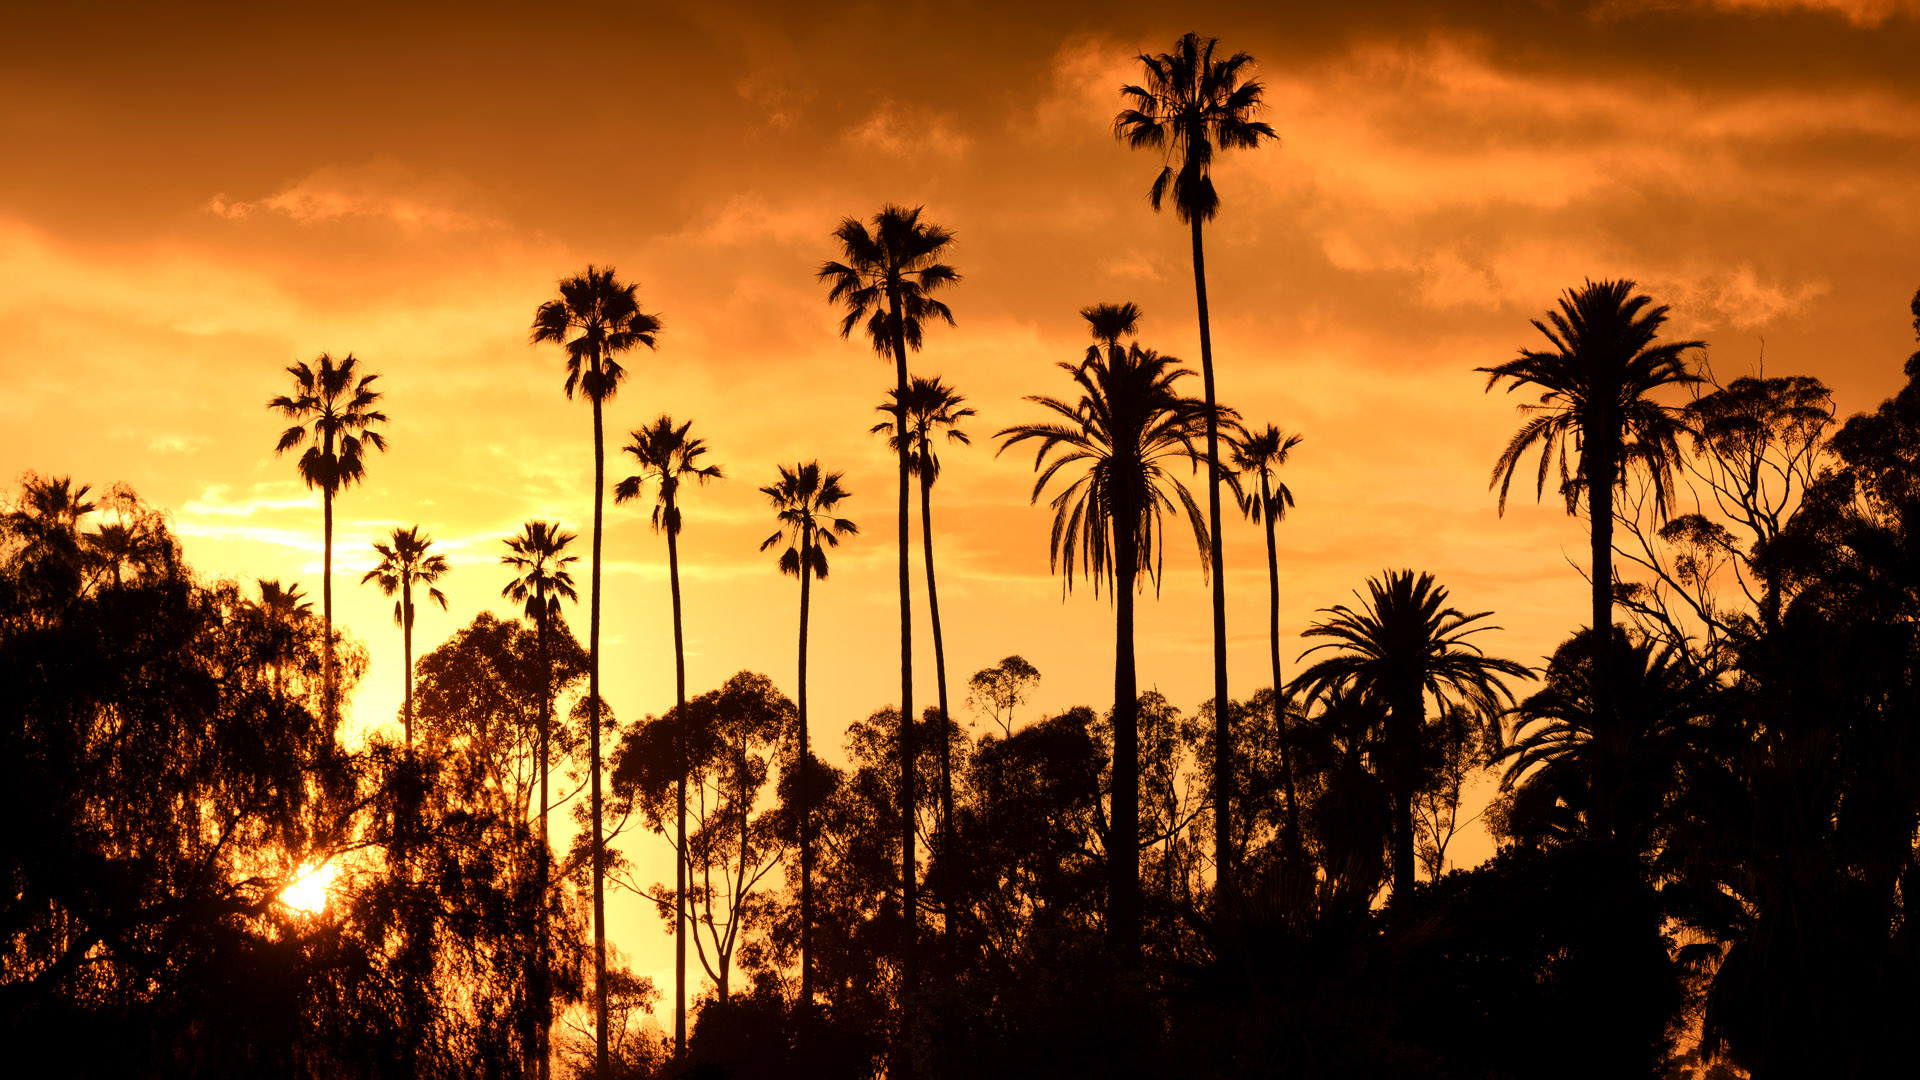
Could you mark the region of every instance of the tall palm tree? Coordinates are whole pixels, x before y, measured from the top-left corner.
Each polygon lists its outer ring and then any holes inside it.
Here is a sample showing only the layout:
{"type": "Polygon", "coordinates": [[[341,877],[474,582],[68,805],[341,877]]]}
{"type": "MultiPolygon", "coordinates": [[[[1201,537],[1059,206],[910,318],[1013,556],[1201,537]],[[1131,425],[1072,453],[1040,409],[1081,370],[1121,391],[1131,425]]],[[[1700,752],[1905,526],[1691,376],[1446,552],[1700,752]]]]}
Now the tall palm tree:
{"type": "Polygon", "coordinates": [[[418,584],[426,587],[428,598],[445,610],[447,606],[446,596],[434,585],[450,568],[443,555],[427,553],[432,541],[415,526],[408,529],[393,528],[389,543],[375,541],[372,546],[381,557],[381,562],[362,576],[362,584],[375,583],[387,597],[398,595],[394,611],[395,623],[402,628],[405,668],[404,731],[409,755],[412,747],[413,705],[413,679],[411,637],[415,614],[413,587],[418,584]]]}
{"type": "Polygon", "coordinates": [[[613,269],[588,266],[584,273],[559,282],[559,298],[542,303],[535,312],[530,342],[562,344],[567,356],[564,389],[570,400],[577,387],[591,404],[593,424],[594,500],[590,583],[589,677],[588,718],[590,764],[596,1037],[596,1076],[607,1075],[608,1023],[606,991],[604,878],[605,858],[602,819],[602,789],[600,761],[600,641],[604,474],[603,405],[615,395],[626,371],[616,358],[642,345],[652,350],[662,326],[658,315],[641,312],[636,284],[619,282],[613,269]]]}
{"type": "Polygon", "coordinates": [[[1115,117],[1114,132],[1129,148],[1160,151],[1165,163],[1148,190],[1150,203],[1157,213],[1170,189],[1178,218],[1190,226],[1206,417],[1206,448],[1211,554],[1215,724],[1215,870],[1221,883],[1230,881],[1231,774],[1223,560],[1219,544],[1221,535],[1219,430],[1203,243],[1203,223],[1214,217],[1220,204],[1210,172],[1217,149],[1255,149],[1263,139],[1278,139],[1269,124],[1252,119],[1262,106],[1263,84],[1244,77],[1254,60],[1244,51],[1216,60],[1217,40],[1188,33],[1176,42],[1172,53],[1138,55],[1146,73],[1144,85],[1125,85],[1120,93],[1128,105],[1115,117]]]}
{"type": "Polygon", "coordinates": [[[1356,609],[1343,604],[1320,610],[1330,616],[1307,629],[1304,636],[1332,639],[1303,652],[1302,658],[1325,648],[1339,651],[1312,664],[1296,678],[1295,688],[1313,697],[1355,692],[1386,707],[1386,783],[1392,802],[1392,866],[1394,895],[1404,896],[1415,880],[1411,798],[1417,782],[1419,735],[1425,723],[1427,696],[1435,697],[1441,711],[1458,704],[1483,717],[1497,716],[1513,698],[1502,677],[1527,678],[1531,671],[1517,662],[1485,655],[1468,637],[1497,627],[1480,623],[1490,612],[1468,615],[1448,605],[1449,592],[1429,573],[1400,570],[1368,579],[1368,595],[1356,609]]]}
{"type": "Polygon", "coordinates": [[[554,710],[548,626],[562,617],[561,600],[579,600],[568,567],[579,559],[565,550],[578,537],[544,521],[532,520],[525,523],[521,534],[504,540],[509,550],[500,560],[517,573],[502,590],[503,597],[522,604],[525,615],[535,622],[542,679],[542,707],[537,755],[539,772],[540,858],[537,870],[541,913],[537,929],[534,988],[536,997],[537,1047],[533,1048],[540,1080],[550,1077],[551,978],[550,927],[545,912],[550,885],[551,857],[549,818],[550,731],[554,710]]]}
{"type": "MultiPolygon", "coordinates": [[[[651,426],[631,431],[631,441],[624,449],[636,459],[642,471],[619,482],[614,490],[617,504],[639,497],[646,481],[656,482],[659,494],[651,518],[654,530],[666,533],[669,562],[675,660],[677,718],[686,716],[686,698],[680,584],[678,573],[677,538],[683,524],[677,500],[681,483],[689,478],[700,484],[725,476],[719,466],[701,466],[696,463],[707,452],[702,439],[689,436],[691,421],[675,426],[670,416],[661,415],[651,426]]],[[[681,742],[682,765],[677,790],[675,1021],[676,1059],[685,1055],[686,875],[686,750],[684,737],[681,742]]]]}
{"type": "Polygon", "coordinates": [[[331,557],[333,526],[333,499],[340,489],[365,478],[365,447],[385,451],[384,437],[372,427],[389,419],[373,406],[382,395],[370,388],[378,374],[358,375],[358,360],[350,353],[338,361],[323,352],[312,367],[302,361],[286,368],[294,383],[294,394],[274,397],[267,405],[295,422],[281,434],[274,451],[278,456],[312,439],[295,466],[308,489],[320,488],[323,501],[323,629],[326,645],[323,657],[323,704],[329,723],[338,720],[332,614],[331,557]]]}
{"type": "MultiPolygon", "coordinates": [[[[1634,292],[1635,281],[1588,281],[1580,290],[1566,289],[1546,322],[1531,321],[1553,347],[1546,350],[1522,349],[1516,358],[1501,365],[1474,369],[1488,374],[1487,391],[1505,379],[1509,393],[1526,385],[1540,389],[1539,403],[1519,406],[1527,420],[1512,437],[1493,468],[1490,487],[1498,485],[1500,513],[1522,456],[1537,446],[1536,496],[1543,495],[1550,468],[1557,455],[1560,487],[1569,514],[1576,513],[1583,494],[1587,502],[1591,549],[1591,627],[1598,631],[1612,625],[1614,493],[1637,467],[1651,477],[1657,512],[1665,517],[1671,502],[1671,467],[1679,455],[1679,437],[1686,429],[1676,411],[1647,397],[1661,387],[1692,385],[1702,380],[1686,366],[1685,351],[1705,346],[1704,341],[1654,342],[1669,310],[1634,292]],[[1570,468],[1569,450],[1578,456],[1570,468]]],[[[1590,640],[1594,646],[1596,709],[1605,714],[1615,708],[1608,668],[1607,634],[1597,632],[1590,640]]]]}
{"type": "MultiPolygon", "coordinates": [[[[932,446],[934,433],[943,431],[948,442],[970,446],[970,438],[958,425],[976,411],[963,405],[965,398],[937,377],[912,377],[902,410],[898,390],[890,390],[880,410],[897,419],[875,425],[872,432],[887,434],[896,451],[905,441],[910,472],[919,479],[924,560],[935,657],[938,700],[942,731],[950,721],[942,626],[940,618],[934,567],[930,493],[940,471],[940,461],[932,446]]],[[[943,853],[950,859],[957,855],[952,841],[953,797],[950,743],[944,736],[941,741],[941,837],[943,853]]]]}
{"type": "Polygon", "coordinates": [[[1194,465],[1200,458],[1194,441],[1204,432],[1206,408],[1202,401],[1180,396],[1174,384],[1191,373],[1175,359],[1137,346],[1122,349],[1118,339],[1133,332],[1140,313],[1131,306],[1100,305],[1083,310],[1097,343],[1081,364],[1059,364],[1075,382],[1077,401],[1037,395],[1026,398],[1054,415],[1047,421],[1010,427],[997,432],[1001,452],[1026,441],[1038,442],[1033,468],[1039,473],[1030,498],[1036,503],[1055,477],[1071,467],[1077,473],[1052,499],[1051,567],[1064,575],[1063,589],[1070,590],[1077,570],[1089,577],[1097,594],[1104,582],[1116,604],[1112,787],[1108,849],[1108,934],[1122,956],[1137,954],[1140,930],[1138,765],[1138,699],[1134,644],[1134,594],[1150,578],[1158,589],[1164,546],[1163,513],[1185,511],[1204,566],[1210,539],[1204,519],[1189,490],[1169,469],[1176,464],[1194,465]]]}
{"type": "Polygon", "coordinates": [[[808,735],[807,658],[810,580],[827,578],[829,567],[826,549],[839,546],[840,538],[857,534],[857,526],[850,520],[832,516],[841,501],[850,495],[841,485],[842,472],[822,472],[817,462],[805,462],[791,468],[779,466],[780,480],[759,490],[769,498],[781,528],[762,542],[761,551],[786,543],[777,560],[780,571],[800,578],[800,606],[798,652],[797,716],[798,733],[796,761],[801,857],[801,1002],[804,1010],[812,1009],[811,931],[812,921],[813,805],[809,786],[813,774],[808,735]]]}
{"type": "Polygon", "coordinates": [[[1242,511],[1252,521],[1264,524],[1269,576],[1269,630],[1274,719],[1279,739],[1284,790],[1287,804],[1287,834],[1284,847],[1289,859],[1297,861],[1301,852],[1295,781],[1286,731],[1287,700],[1282,675],[1279,638],[1279,596],[1275,528],[1294,504],[1293,493],[1277,475],[1302,437],[1298,434],[1285,434],[1270,423],[1263,429],[1232,440],[1232,465],[1245,481],[1258,478],[1257,492],[1248,483],[1239,500],[1242,511]]]}
{"type": "MultiPolygon", "coordinates": [[[[931,295],[960,281],[957,271],[939,260],[953,242],[953,234],[941,226],[920,221],[921,209],[886,204],[872,219],[872,230],[855,218],[845,218],[834,233],[845,261],[827,261],[817,272],[818,279],[830,283],[829,302],[841,304],[847,311],[840,324],[840,335],[848,338],[861,323],[877,354],[895,359],[897,400],[904,401],[909,392],[907,352],[921,348],[924,322],[937,317],[953,324],[951,309],[931,295]]],[[[909,996],[917,985],[917,860],[915,852],[916,811],[913,743],[911,612],[909,572],[909,495],[911,468],[907,445],[898,448],[898,579],[901,649],[901,761],[903,910],[906,928],[903,946],[903,981],[909,996]]]]}

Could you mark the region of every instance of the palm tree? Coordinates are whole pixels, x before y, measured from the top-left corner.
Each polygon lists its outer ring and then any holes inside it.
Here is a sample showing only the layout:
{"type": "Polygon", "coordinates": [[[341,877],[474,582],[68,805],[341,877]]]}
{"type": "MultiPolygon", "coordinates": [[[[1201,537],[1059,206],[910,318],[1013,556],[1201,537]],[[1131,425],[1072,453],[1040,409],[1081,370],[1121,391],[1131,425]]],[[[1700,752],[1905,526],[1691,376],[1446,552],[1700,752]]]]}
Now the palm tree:
{"type": "Polygon", "coordinates": [[[1264,523],[1269,577],[1269,629],[1274,718],[1278,735],[1287,812],[1287,836],[1284,846],[1289,859],[1297,861],[1301,852],[1295,781],[1286,732],[1286,697],[1282,677],[1279,638],[1279,596],[1275,528],[1295,502],[1291,490],[1277,475],[1302,437],[1298,434],[1284,434],[1270,423],[1263,430],[1232,440],[1232,465],[1243,478],[1258,478],[1258,491],[1244,490],[1239,501],[1242,511],[1253,522],[1264,523]]]}
{"type": "Polygon", "coordinates": [[[538,748],[540,827],[541,848],[538,869],[538,892],[542,911],[537,930],[535,981],[538,1047],[534,1048],[540,1080],[550,1076],[549,1030],[551,1022],[550,947],[549,921],[545,914],[550,882],[551,858],[549,823],[550,732],[553,713],[552,667],[548,649],[548,626],[562,617],[561,600],[579,600],[568,567],[579,559],[565,550],[578,537],[544,521],[526,521],[521,534],[504,540],[509,552],[500,559],[517,574],[502,590],[503,597],[523,604],[524,613],[535,622],[542,679],[542,705],[538,748]]]}
{"type": "MultiPolygon", "coordinates": [[[[684,717],[686,710],[685,672],[677,541],[682,521],[677,499],[681,482],[690,478],[701,484],[724,476],[719,466],[698,466],[697,461],[707,452],[702,439],[689,436],[691,421],[675,426],[670,416],[662,415],[649,427],[631,431],[631,442],[624,448],[639,464],[643,472],[620,481],[615,488],[616,503],[637,498],[648,479],[658,484],[658,498],[652,516],[653,529],[666,533],[669,562],[675,659],[677,717],[684,717]]],[[[676,1060],[685,1056],[686,864],[684,856],[686,841],[686,768],[682,767],[678,784],[678,841],[676,849],[676,899],[675,1030],[676,1060]]],[[[681,758],[686,758],[683,738],[681,758]]]]}
{"type": "Polygon", "coordinates": [[[1158,150],[1166,161],[1149,189],[1149,201],[1157,213],[1170,189],[1178,218],[1190,226],[1206,416],[1206,460],[1209,471],[1208,487],[1212,600],[1215,721],[1215,870],[1221,883],[1230,881],[1230,795],[1231,779],[1223,559],[1221,554],[1220,465],[1217,406],[1203,246],[1203,222],[1213,219],[1220,204],[1210,173],[1216,149],[1256,148],[1262,139],[1278,139],[1271,126],[1252,118],[1262,105],[1263,84],[1243,77],[1254,61],[1247,52],[1216,60],[1217,40],[1188,33],[1177,42],[1172,53],[1137,56],[1145,68],[1146,84],[1123,86],[1121,94],[1130,104],[1115,117],[1114,134],[1131,148],[1158,150]]]}
{"type": "Polygon", "coordinates": [[[359,361],[350,353],[337,362],[327,353],[321,353],[313,367],[297,362],[286,369],[294,380],[294,394],[274,397],[267,405],[296,422],[282,433],[275,447],[276,456],[312,440],[296,464],[307,489],[320,488],[323,501],[323,628],[326,646],[323,658],[323,704],[329,723],[336,721],[336,700],[331,577],[331,553],[333,529],[333,499],[340,489],[365,478],[364,447],[385,451],[384,437],[371,426],[388,422],[387,416],[372,407],[382,395],[370,388],[378,374],[357,375],[359,361]]]}
{"type": "Polygon", "coordinates": [[[813,771],[808,739],[807,656],[810,580],[827,578],[829,568],[826,549],[838,546],[841,537],[858,534],[857,526],[850,520],[831,516],[841,502],[851,494],[841,486],[842,472],[822,472],[817,462],[805,462],[790,468],[779,466],[779,482],[760,488],[772,504],[781,529],[761,543],[762,552],[785,541],[787,546],[777,558],[780,571],[800,578],[797,708],[798,735],[796,760],[801,858],[801,1001],[804,1011],[812,1008],[811,933],[812,921],[812,801],[809,789],[813,771]]]}
{"type": "MultiPolygon", "coordinates": [[[[1575,514],[1582,494],[1587,500],[1591,547],[1591,627],[1598,631],[1612,625],[1614,493],[1637,467],[1652,479],[1656,511],[1664,518],[1671,502],[1671,467],[1679,455],[1679,437],[1686,429],[1674,410],[1650,400],[1647,395],[1661,387],[1697,384],[1702,379],[1687,368],[1683,353],[1706,344],[1699,341],[1653,342],[1670,309],[1634,292],[1633,280],[1588,282],[1579,290],[1566,290],[1546,322],[1531,321],[1553,346],[1550,350],[1522,349],[1514,361],[1474,370],[1489,374],[1486,391],[1507,379],[1509,392],[1530,385],[1541,389],[1539,404],[1522,404],[1521,413],[1530,417],[1510,440],[1494,467],[1489,487],[1498,485],[1501,514],[1519,461],[1531,448],[1540,448],[1535,495],[1541,496],[1557,451],[1561,492],[1569,514],[1575,514]],[[1570,469],[1569,449],[1578,455],[1570,469]]],[[[1597,696],[1594,708],[1604,713],[1614,708],[1604,633],[1593,636],[1597,696]]]]}
{"type": "Polygon", "coordinates": [[[1133,332],[1140,313],[1131,305],[1099,305],[1082,310],[1097,343],[1081,364],[1060,364],[1079,390],[1076,402],[1038,395],[1026,398],[1052,413],[1056,418],[997,431],[1001,453],[1022,441],[1038,441],[1033,467],[1039,473],[1030,498],[1036,503],[1056,475],[1071,467],[1079,473],[1054,496],[1050,565],[1064,576],[1063,589],[1070,591],[1077,569],[1090,579],[1097,595],[1104,581],[1116,603],[1112,789],[1108,846],[1108,934],[1123,956],[1137,953],[1140,929],[1138,762],[1138,699],[1133,636],[1134,593],[1150,578],[1158,591],[1164,544],[1163,513],[1184,511],[1205,566],[1209,538],[1206,523],[1190,492],[1168,468],[1176,463],[1195,464],[1200,457],[1194,443],[1205,428],[1205,403],[1178,395],[1174,384],[1191,373],[1175,359],[1137,346],[1122,349],[1118,339],[1133,332]]]}
{"type": "Polygon", "coordinates": [[[561,280],[558,299],[543,302],[535,312],[530,342],[561,344],[567,353],[565,391],[570,400],[577,386],[592,406],[594,471],[593,539],[591,556],[588,723],[590,763],[596,1036],[596,1076],[607,1075],[608,1023],[606,992],[604,878],[605,857],[602,823],[602,790],[600,762],[600,652],[599,648],[604,478],[603,405],[615,395],[626,372],[616,358],[640,345],[652,349],[662,325],[658,315],[641,312],[635,284],[618,282],[612,267],[602,269],[589,265],[583,274],[561,280]]]}
{"type": "MultiPolygon", "coordinates": [[[[817,273],[818,279],[830,283],[829,302],[843,305],[846,311],[838,331],[846,338],[864,321],[866,333],[877,354],[896,360],[896,401],[905,401],[909,392],[907,351],[921,348],[924,322],[936,317],[953,324],[951,309],[930,295],[961,280],[955,269],[938,261],[953,241],[953,234],[941,226],[920,222],[921,209],[886,204],[872,219],[872,232],[857,219],[847,217],[835,231],[845,261],[826,261],[817,273]]],[[[903,982],[909,996],[917,986],[917,861],[915,853],[916,809],[912,739],[912,666],[909,564],[909,495],[911,467],[907,445],[898,447],[898,579],[901,649],[901,764],[903,909],[906,927],[903,951],[903,982]]]]}
{"type": "Polygon", "coordinates": [[[1318,661],[1296,677],[1295,688],[1313,697],[1355,692],[1386,707],[1386,784],[1392,800],[1393,887],[1395,896],[1404,896],[1415,880],[1411,795],[1417,786],[1419,734],[1425,723],[1427,695],[1434,696],[1442,712],[1456,703],[1483,717],[1496,716],[1513,697],[1501,677],[1528,678],[1530,669],[1513,661],[1485,655],[1468,637],[1497,627],[1478,623],[1492,613],[1465,614],[1447,604],[1450,593],[1429,574],[1403,570],[1368,579],[1368,595],[1357,609],[1343,605],[1320,609],[1330,617],[1306,629],[1304,636],[1333,639],[1307,650],[1301,658],[1326,648],[1339,651],[1318,661]]]}
{"type": "Polygon", "coordinates": [[[261,615],[266,625],[274,659],[274,687],[276,696],[284,694],[284,671],[286,654],[291,644],[290,629],[310,618],[312,613],[312,605],[299,582],[285,587],[276,579],[256,579],[261,599],[250,606],[261,615]]]}
{"type": "MultiPolygon", "coordinates": [[[[871,432],[887,434],[896,451],[905,441],[910,472],[919,479],[922,517],[923,553],[927,576],[927,589],[935,655],[939,710],[943,731],[950,719],[943,639],[934,568],[930,492],[940,473],[940,461],[932,446],[932,434],[943,429],[949,442],[970,446],[970,438],[959,427],[960,421],[975,415],[975,410],[963,406],[964,397],[935,377],[914,376],[911,381],[902,411],[898,391],[888,391],[888,403],[877,408],[897,419],[875,425],[871,432]],[[899,421],[904,411],[904,426],[899,421]]],[[[951,745],[943,736],[941,743],[941,837],[943,853],[950,859],[957,855],[952,836],[953,800],[951,745]]]]}
{"type": "Polygon", "coordinates": [[[415,584],[426,585],[429,599],[446,611],[446,596],[434,585],[450,568],[443,555],[427,553],[432,541],[415,526],[408,529],[393,528],[390,544],[376,541],[372,545],[382,561],[363,575],[361,584],[376,583],[387,597],[398,595],[394,611],[395,624],[402,627],[405,667],[404,732],[409,755],[412,747],[413,685],[411,638],[414,620],[413,588],[415,584]]]}

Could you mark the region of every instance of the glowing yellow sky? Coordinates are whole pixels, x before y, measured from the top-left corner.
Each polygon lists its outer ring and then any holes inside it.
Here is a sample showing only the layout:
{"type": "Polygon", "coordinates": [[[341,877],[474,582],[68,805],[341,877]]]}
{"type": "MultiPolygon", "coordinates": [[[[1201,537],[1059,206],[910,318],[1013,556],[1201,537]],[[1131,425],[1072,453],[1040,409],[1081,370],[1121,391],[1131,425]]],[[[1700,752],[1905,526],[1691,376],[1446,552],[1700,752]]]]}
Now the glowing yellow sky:
{"type": "MultiPolygon", "coordinates": [[[[191,562],[204,573],[299,580],[318,595],[318,502],[270,450],[282,423],[263,409],[291,361],[352,351],[381,376],[392,448],[337,505],[338,618],[374,652],[357,719],[387,722],[400,702],[399,638],[386,600],[356,584],[377,534],[417,522],[452,556],[451,612],[423,611],[415,640],[423,653],[484,607],[505,614],[498,541],[530,516],[589,524],[590,413],[562,395],[559,351],[525,344],[533,308],[588,262],[613,264],[668,326],[608,411],[613,434],[667,412],[692,419],[731,479],[690,495],[683,551],[691,690],[750,667],[791,688],[797,585],[755,549],[773,527],[757,487],[801,457],[845,470],[862,536],[841,549],[815,601],[812,676],[817,745],[834,754],[841,725],[896,699],[890,456],[868,429],[892,368],[836,330],[814,276],[837,218],[904,201],[957,232],[956,328],[936,327],[913,367],[955,383],[978,410],[974,448],[949,451],[935,501],[951,682],[1014,651],[1046,673],[1034,710],[1109,702],[1112,624],[1104,599],[1062,595],[1046,564],[1047,514],[1028,506],[1029,459],[992,456],[990,432],[1034,415],[1020,395],[1066,389],[1055,363],[1084,348],[1081,305],[1133,299],[1147,311],[1144,343],[1198,361],[1186,233],[1143,198],[1156,161],[1115,144],[1109,128],[1134,55],[1195,28],[1255,54],[1281,147],[1226,157],[1217,174],[1225,206],[1207,238],[1220,396],[1248,417],[1306,434],[1287,476],[1299,503],[1280,535],[1285,633],[1386,566],[1433,569],[1465,608],[1496,612],[1489,650],[1532,662],[1582,620],[1584,527],[1555,508],[1521,504],[1497,519],[1486,473],[1516,417],[1471,371],[1535,342],[1527,322],[1583,277],[1630,276],[1673,309],[1673,333],[1710,340],[1719,371],[1818,374],[1851,412],[1892,392],[1911,344],[1906,304],[1920,280],[1920,6],[1909,0],[1614,0],[1593,4],[1514,1],[1506,4],[1238,5],[1061,5],[563,5],[515,15],[460,6],[382,10],[10,13],[0,44],[0,475],[29,469],[130,485],[172,513],[191,562]]],[[[664,709],[672,694],[663,546],[640,509],[608,507],[606,693],[623,720],[664,709]]],[[[1141,682],[1191,710],[1209,690],[1207,602],[1191,552],[1174,548],[1162,597],[1141,607],[1141,682]]],[[[1259,529],[1234,522],[1226,543],[1234,695],[1265,685],[1265,574],[1259,529]]],[[[669,965],[654,918],[629,899],[615,904],[614,939],[644,973],[669,965]]],[[[923,650],[917,700],[932,701],[931,652],[923,650]]],[[[643,838],[628,849],[646,865],[671,865],[643,838]]]]}

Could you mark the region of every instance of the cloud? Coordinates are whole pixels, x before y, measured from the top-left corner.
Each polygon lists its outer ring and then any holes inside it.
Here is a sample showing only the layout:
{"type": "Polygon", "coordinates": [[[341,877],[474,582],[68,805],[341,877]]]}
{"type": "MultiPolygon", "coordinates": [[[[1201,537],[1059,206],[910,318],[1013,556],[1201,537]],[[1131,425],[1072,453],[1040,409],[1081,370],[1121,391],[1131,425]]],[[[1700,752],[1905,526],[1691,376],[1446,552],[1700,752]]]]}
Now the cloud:
{"type": "Polygon", "coordinates": [[[406,230],[469,231],[499,227],[493,220],[455,205],[462,185],[446,180],[431,182],[384,158],[362,166],[331,166],[322,168],[268,196],[254,200],[232,200],[224,191],[211,197],[203,208],[229,221],[243,221],[259,213],[275,214],[302,225],[328,224],[350,219],[381,219],[406,230]]]}
{"type": "Polygon", "coordinates": [[[846,138],[853,144],[875,150],[890,156],[905,157],[931,156],[958,160],[970,146],[970,139],[951,125],[947,120],[930,110],[907,107],[890,101],[883,104],[866,119],[849,130],[846,138]]]}

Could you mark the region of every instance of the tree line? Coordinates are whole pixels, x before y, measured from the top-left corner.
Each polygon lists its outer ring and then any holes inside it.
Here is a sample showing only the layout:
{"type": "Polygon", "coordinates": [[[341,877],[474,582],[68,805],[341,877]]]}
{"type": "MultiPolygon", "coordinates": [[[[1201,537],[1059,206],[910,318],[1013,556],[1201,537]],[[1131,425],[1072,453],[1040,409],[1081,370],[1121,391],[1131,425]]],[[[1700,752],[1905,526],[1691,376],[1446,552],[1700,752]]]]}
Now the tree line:
{"type": "Polygon", "coordinates": [[[1463,608],[1430,572],[1390,568],[1318,613],[1292,679],[1282,678],[1277,529],[1294,503],[1282,471],[1301,439],[1216,400],[1204,266],[1204,224],[1218,213],[1214,156],[1272,140],[1249,57],[1188,34],[1124,90],[1115,135],[1164,159],[1148,195],[1190,226],[1201,370],[1142,343],[1137,305],[1097,303],[1081,311],[1091,343],[995,442],[1033,459],[1032,502],[1048,501],[1053,571],[1111,598],[1115,636],[1111,703],[1019,716],[1042,673],[1016,654],[966,680],[965,719],[951,710],[934,570],[932,497],[943,448],[969,445],[966,398],[908,362],[951,311],[953,234],[905,206],[842,222],[819,274],[846,338],[860,332],[895,373],[875,427],[896,457],[900,698],[845,728],[845,770],[814,754],[806,699],[810,592],[853,523],[841,472],[799,461],[762,486],[777,528],[761,546],[799,584],[795,698],[753,671],[696,694],[685,682],[679,543],[687,494],[726,477],[689,421],[664,416],[632,432],[616,503],[647,497],[667,551],[675,657],[674,706],[622,725],[599,689],[606,415],[635,349],[657,347],[664,323],[610,267],[590,266],[534,310],[530,340],[564,353],[564,392],[590,405],[594,461],[585,643],[569,628],[578,536],[537,520],[504,542],[502,591],[522,617],[483,615],[414,662],[415,602],[441,603],[448,565],[417,526],[393,531],[363,581],[394,597],[407,676],[400,731],[350,751],[340,739],[341,705],[365,674],[365,650],[332,622],[333,502],[386,446],[377,377],[351,355],[292,365],[278,444],[322,502],[321,612],[295,584],[204,581],[185,566],[162,513],[121,487],[98,500],[68,478],[27,476],[0,533],[0,652],[18,839],[9,848],[0,1013],[16,1040],[71,1047],[60,1066],[73,1074],[618,1076],[1191,1074],[1204,1076],[1869,1075],[1910,1047],[1920,977],[1905,914],[1920,879],[1916,707],[1920,586],[1908,517],[1920,500],[1920,352],[1899,396],[1840,425],[1822,383],[1810,376],[1715,378],[1700,342],[1659,339],[1668,311],[1622,279],[1569,288],[1514,359],[1476,370],[1530,400],[1491,470],[1500,510],[1517,474],[1589,522],[1591,611],[1541,668],[1483,650],[1491,613],[1463,608]],[[1138,684],[1135,598],[1160,581],[1171,530],[1191,535],[1212,596],[1213,696],[1190,715],[1138,684]],[[1265,532],[1269,612],[1268,684],[1235,700],[1225,662],[1223,498],[1265,532]],[[604,931],[608,886],[646,896],[676,940],[671,1035],[643,1024],[663,994],[622,966],[604,931]],[[917,488],[937,698],[914,709],[911,498],[917,488]],[[1501,852],[1472,871],[1449,867],[1467,786],[1490,771],[1500,792],[1484,816],[1501,852]],[[674,883],[641,882],[612,839],[643,827],[674,848],[674,883]],[[324,875],[326,903],[301,906],[289,886],[324,875]],[[688,953],[712,985],[689,1017],[688,953]],[[565,807],[576,839],[556,852],[549,817],[565,807]],[[104,1025],[131,1035],[106,1046],[85,1036],[104,1025]]]}

